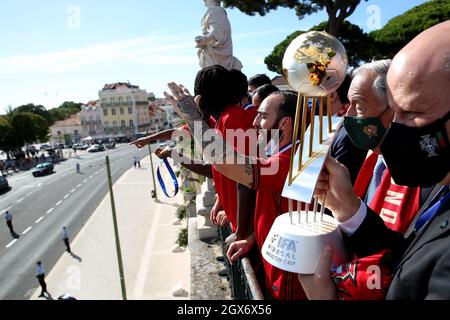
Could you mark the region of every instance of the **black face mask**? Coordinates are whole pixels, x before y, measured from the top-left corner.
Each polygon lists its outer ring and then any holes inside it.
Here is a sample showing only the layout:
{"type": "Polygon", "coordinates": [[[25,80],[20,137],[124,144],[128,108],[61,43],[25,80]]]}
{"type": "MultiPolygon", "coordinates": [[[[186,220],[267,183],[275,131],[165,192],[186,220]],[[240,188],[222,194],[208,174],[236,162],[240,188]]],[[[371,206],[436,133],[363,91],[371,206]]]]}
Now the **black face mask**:
{"type": "Polygon", "coordinates": [[[393,122],[387,133],[380,147],[381,152],[392,176],[396,184],[412,187],[416,186],[427,187],[442,181],[448,173],[450,169],[450,146],[445,127],[445,123],[450,117],[450,111],[446,116],[424,127],[411,127],[393,122]]]}

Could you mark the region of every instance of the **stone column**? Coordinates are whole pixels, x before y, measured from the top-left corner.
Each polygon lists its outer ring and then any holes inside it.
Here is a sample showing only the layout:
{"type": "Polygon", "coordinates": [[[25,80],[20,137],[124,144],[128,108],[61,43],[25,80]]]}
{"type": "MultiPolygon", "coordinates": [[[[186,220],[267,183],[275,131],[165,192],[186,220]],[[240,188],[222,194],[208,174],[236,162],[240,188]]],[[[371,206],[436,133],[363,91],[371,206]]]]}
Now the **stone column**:
{"type": "Polygon", "coordinates": [[[202,192],[197,196],[196,203],[198,224],[199,236],[200,239],[212,238],[217,236],[217,227],[212,225],[210,221],[210,212],[214,204],[216,191],[213,185],[213,180],[209,178],[206,178],[206,182],[202,186],[202,192]]]}

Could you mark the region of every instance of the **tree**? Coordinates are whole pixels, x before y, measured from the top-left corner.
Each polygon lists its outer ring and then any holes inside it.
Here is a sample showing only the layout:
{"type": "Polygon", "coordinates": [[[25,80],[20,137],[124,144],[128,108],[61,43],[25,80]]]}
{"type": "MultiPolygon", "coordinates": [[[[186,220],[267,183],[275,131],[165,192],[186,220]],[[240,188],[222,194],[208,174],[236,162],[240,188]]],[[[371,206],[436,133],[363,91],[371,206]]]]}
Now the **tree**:
{"type": "Polygon", "coordinates": [[[51,124],[52,124],[56,121],[64,120],[71,116],[73,114],[75,114],[81,111],[81,109],[82,103],[77,103],[70,101],[71,102],[67,101],[61,105],[57,108],[51,109],[49,110],[52,120],[51,124]]]}
{"type": "Polygon", "coordinates": [[[9,136],[12,130],[12,127],[7,117],[4,116],[0,116],[0,150],[2,150],[6,152],[10,151],[8,144],[9,144],[9,136]]]}
{"type": "Polygon", "coordinates": [[[297,16],[302,19],[306,16],[325,9],[328,15],[328,21],[326,31],[333,35],[337,36],[346,18],[353,14],[358,5],[360,4],[361,0],[255,0],[251,1],[243,0],[223,0],[224,6],[233,8],[234,7],[249,15],[253,15],[257,13],[262,16],[278,7],[295,8],[297,16]]]}
{"type": "MultiPolygon", "coordinates": [[[[371,58],[372,51],[371,48],[371,41],[367,34],[363,32],[361,28],[346,21],[345,21],[341,29],[340,36],[337,36],[346,49],[349,61],[349,65],[354,66],[359,65],[361,61],[365,61],[371,58]]],[[[285,51],[291,42],[298,36],[306,31],[296,31],[288,36],[284,41],[275,46],[271,54],[265,58],[265,62],[269,70],[277,73],[282,74],[282,62],[285,51]]],[[[318,25],[311,28],[310,30],[324,30],[327,24],[326,22],[323,22],[318,25]]]]}
{"type": "Polygon", "coordinates": [[[36,105],[32,103],[27,104],[19,106],[8,113],[9,117],[11,117],[18,113],[32,113],[40,116],[46,119],[47,123],[50,124],[52,119],[50,114],[49,111],[47,111],[45,107],[41,105],[36,105]]]}
{"type": "Polygon", "coordinates": [[[391,58],[410,41],[421,32],[430,27],[439,23],[450,19],[450,2],[447,0],[433,0],[417,6],[392,19],[381,29],[371,32],[369,35],[373,40],[377,49],[373,54],[378,58],[391,58]]]}
{"type": "Polygon", "coordinates": [[[46,141],[48,137],[49,131],[47,121],[42,117],[38,115],[31,113],[15,113],[11,120],[12,130],[12,143],[11,144],[17,148],[21,147],[27,143],[33,143],[37,141],[46,141]]]}

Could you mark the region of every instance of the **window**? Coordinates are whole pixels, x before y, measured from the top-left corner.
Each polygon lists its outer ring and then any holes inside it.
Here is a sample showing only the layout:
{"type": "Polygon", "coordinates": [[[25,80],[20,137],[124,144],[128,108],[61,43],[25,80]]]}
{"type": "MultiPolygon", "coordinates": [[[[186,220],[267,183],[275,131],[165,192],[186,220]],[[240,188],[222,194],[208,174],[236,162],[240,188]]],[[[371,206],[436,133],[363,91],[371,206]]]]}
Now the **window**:
{"type": "Polygon", "coordinates": [[[130,127],[134,127],[134,121],[133,120],[129,120],[129,125],[130,127]]]}
{"type": "Polygon", "coordinates": [[[133,112],[132,108],[129,107],[128,110],[128,114],[132,114],[133,112]]]}
{"type": "Polygon", "coordinates": [[[104,123],[105,128],[108,128],[109,127],[109,123],[110,122],[106,121],[104,123]]]}
{"type": "Polygon", "coordinates": [[[113,106],[115,103],[115,98],[113,97],[111,97],[110,100],[111,105],[113,106]]]}
{"type": "Polygon", "coordinates": [[[112,107],[111,112],[113,116],[116,115],[116,110],[117,109],[113,108],[112,107]]]}
{"type": "Polygon", "coordinates": [[[132,105],[132,101],[131,97],[128,96],[127,99],[127,103],[128,105],[132,105]]]}
{"type": "Polygon", "coordinates": [[[107,103],[107,99],[106,98],[102,98],[102,103],[101,101],[102,105],[105,105],[107,103]]]}
{"type": "Polygon", "coordinates": [[[115,121],[113,121],[113,128],[116,128],[117,126],[117,122],[115,121]]]}
{"type": "Polygon", "coordinates": [[[125,120],[121,120],[121,127],[124,128],[125,128],[126,124],[125,126],[125,120]]]}
{"type": "Polygon", "coordinates": [[[122,105],[123,103],[123,97],[119,97],[119,105],[122,105]]]}
{"type": "Polygon", "coordinates": [[[103,109],[103,112],[104,116],[108,116],[108,110],[107,109],[103,109]]]}
{"type": "Polygon", "coordinates": [[[124,115],[124,108],[120,108],[120,115],[124,115]]]}

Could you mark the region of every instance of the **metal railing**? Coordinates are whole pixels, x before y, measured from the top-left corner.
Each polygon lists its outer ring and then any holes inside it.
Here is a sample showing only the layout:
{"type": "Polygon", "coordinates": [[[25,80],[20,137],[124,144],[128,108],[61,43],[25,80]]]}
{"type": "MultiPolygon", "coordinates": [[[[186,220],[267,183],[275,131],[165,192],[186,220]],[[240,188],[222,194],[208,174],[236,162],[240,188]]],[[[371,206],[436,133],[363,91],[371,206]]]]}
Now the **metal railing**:
{"type": "Polygon", "coordinates": [[[242,258],[232,265],[230,265],[226,257],[227,247],[225,240],[231,233],[228,225],[227,227],[219,227],[219,235],[222,245],[222,250],[229,277],[229,282],[232,296],[234,300],[263,300],[265,299],[251,263],[247,257],[242,258]]]}

